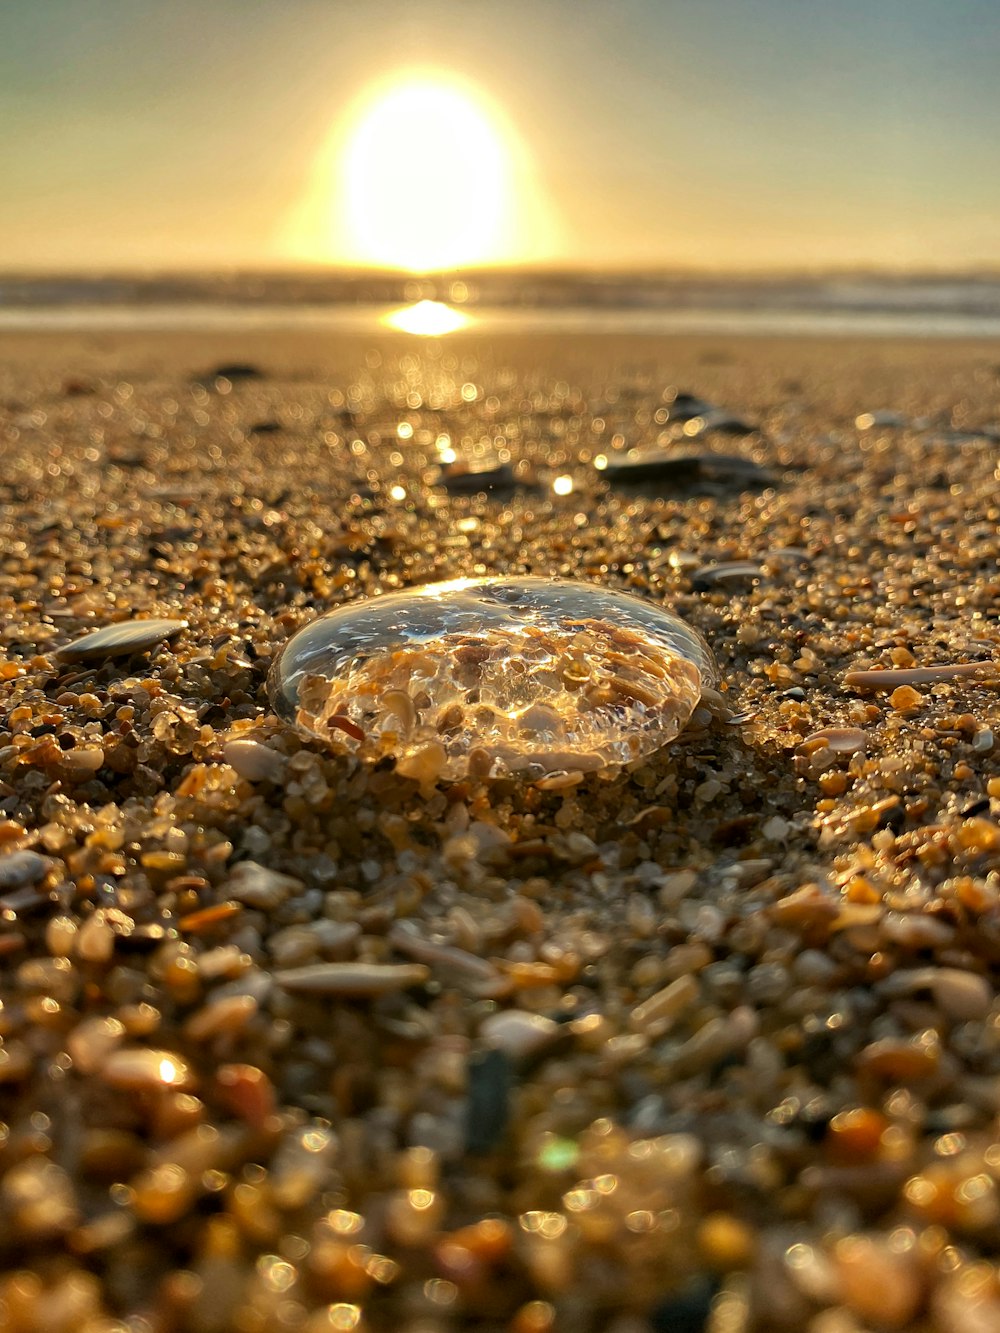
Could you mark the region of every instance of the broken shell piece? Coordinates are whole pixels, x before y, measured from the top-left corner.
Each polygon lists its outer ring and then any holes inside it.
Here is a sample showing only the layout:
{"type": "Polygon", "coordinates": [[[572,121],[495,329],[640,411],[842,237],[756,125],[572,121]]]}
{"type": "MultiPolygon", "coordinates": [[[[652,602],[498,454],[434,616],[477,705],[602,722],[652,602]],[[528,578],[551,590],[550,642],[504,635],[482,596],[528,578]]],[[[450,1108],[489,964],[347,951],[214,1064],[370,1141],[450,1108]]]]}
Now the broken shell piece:
{"type": "Polygon", "coordinates": [[[825,748],[838,753],[848,754],[866,751],[868,747],[868,736],[861,728],[849,728],[827,727],[819,730],[805,737],[800,747],[825,748]]]}
{"type": "Polygon", "coordinates": [[[850,670],[844,677],[844,685],[855,689],[893,690],[902,685],[912,685],[964,677],[995,678],[1000,675],[1000,664],[990,660],[975,662],[937,665],[928,667],[911,667],[895,669],[850,670]]]}
{"type": "Polygon", "coordinates": [[[570,786],[579,775],[637,759],[674,739],[719,677],[710,648],[697,632],[666,610],[633,596],[589,584],[537,578],[464,580],[421,587],[340,607],[300,631],[286,645],[271,670],[268,689],[276,712],[333,748],[352,751],[371,761],[393,755],[398,771],[426,785],[441,778],[523,776],[530,780],[551,779],[550,787],[570,786]]]}
{"type": "Polygon", "coordinates": [[[55,656],[64,661],[77,662],[108,659],[147,651],[158,644],[179,634],[187,625],[186,620],[159,618],[117,622],[87,634],[58,649],[55,656]]]}

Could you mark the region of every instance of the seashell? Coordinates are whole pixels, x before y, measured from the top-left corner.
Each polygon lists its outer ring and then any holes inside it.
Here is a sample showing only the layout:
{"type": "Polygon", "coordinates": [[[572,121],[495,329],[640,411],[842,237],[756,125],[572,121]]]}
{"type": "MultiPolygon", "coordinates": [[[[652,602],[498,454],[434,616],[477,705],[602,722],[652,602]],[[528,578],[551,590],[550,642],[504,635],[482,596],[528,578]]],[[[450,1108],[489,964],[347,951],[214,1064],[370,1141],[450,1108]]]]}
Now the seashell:
{"type": "Polygon", "coordinates": [[[106,626],[83,636],[57,650],[56,656],[66,662],[78,662],[108,659],[147,651],[163,641],[173,638],[187,626],[186,620],[159,618],[126,621],[106,626]]]}

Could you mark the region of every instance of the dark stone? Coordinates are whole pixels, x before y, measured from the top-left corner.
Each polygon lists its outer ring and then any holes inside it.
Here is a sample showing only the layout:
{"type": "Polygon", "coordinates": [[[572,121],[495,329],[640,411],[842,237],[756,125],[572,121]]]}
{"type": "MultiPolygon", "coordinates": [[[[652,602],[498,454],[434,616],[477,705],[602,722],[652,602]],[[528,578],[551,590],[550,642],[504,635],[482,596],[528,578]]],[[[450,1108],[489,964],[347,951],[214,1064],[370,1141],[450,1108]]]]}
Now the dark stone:
{"type": "Polygon", "coordinates": [[[991,799],[987,797],[978,800],[960,812],[961,818],[967,818],[974,817],[989,811],[991,807],[991,799]]]}
{"type": "Polygon", "coordinates": [[[224,363],[216,367],[211,373],[213,378],[224,378],[234,382],[265,378],[263,372],[256,366],[251,363],[224,363]]]}
{"type": "Polygon", "coordinates": [[[728,489],[745,490],[768,487],[776,481],[774,475],[751,459],[733,455],[711,453],[699,454],[680,454],[654,447],[608,460],[602,474],[613,484],[632,484],[663,483],[681,491],[688,490],[692,493],[715,493],[728,489]]]}
{"type": "Polygon", "coordinates": [[[712,1275],[704,1274],[696,1277],[678,1292],[667,1298],[651,1312],[650,1325],[654,1333],[705,1333],[713,1301],[719,1290],[719,1280],[712,1275]]]}
{"type": "Polygon", "coordinates": [[[507,1053],[499,1049],[491,1049],[476,1053],[470,1058],[468,1074],[468,1094],[465,1125],[466,1149],[470,1154],[479,1155],[487,1154],[497,1148],[505,1135],[510,1115],[510,1097],[514,1084],[512,1063],[507,1053]]]}
{"type": "Polygon", "coordinates": [[[507,464],[500,464],[490,467],[470,468],[462,464],[453,464],[441,469],[437,480],[451,493],[464,495],[493,490],[514,490],[518,485],[518,481],[511,466],[507,464]]]}

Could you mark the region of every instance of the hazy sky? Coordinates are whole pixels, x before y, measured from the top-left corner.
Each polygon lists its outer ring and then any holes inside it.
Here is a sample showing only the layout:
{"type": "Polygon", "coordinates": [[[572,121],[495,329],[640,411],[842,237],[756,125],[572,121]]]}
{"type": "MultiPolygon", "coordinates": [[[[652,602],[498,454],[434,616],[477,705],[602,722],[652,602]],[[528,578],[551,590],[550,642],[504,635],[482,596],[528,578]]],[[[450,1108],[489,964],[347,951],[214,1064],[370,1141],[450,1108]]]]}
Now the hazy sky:
{"type": "MultiPolygon", "coordinates": [[[[339,222],[346,208],[340,159],[365,88],[413,68],[431,68],[477,88],[518,163],[511,207],[520,214],[519,253],[567,264],[756,267],[863,264],[957,268],[1000,262],[1000,0],[397,0],[8,0],[0,5],[0,268],[280,266],[307,256],[334,263],[363,259],[339,222]]],[[[426,213],[433,201],[411,197],[399,200],[400,215],[426,213]]]]}

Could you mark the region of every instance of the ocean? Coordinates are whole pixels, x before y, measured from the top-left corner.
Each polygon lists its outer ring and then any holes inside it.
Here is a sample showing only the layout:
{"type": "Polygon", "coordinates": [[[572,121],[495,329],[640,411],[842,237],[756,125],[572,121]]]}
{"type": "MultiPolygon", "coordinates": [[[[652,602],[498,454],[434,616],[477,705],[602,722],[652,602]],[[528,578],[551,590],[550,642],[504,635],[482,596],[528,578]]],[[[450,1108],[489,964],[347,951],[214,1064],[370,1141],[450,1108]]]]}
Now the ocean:
{"type": "Polygon", "coordinates": [[[786,277],[754,277],[503,271],[413,278],[402,275],[320,271],[303,273],[178,276],[0,276],[0,331],[9,331],[309,329],[364,333],[377,331],[398,309],[423,301],[442,303],[462,313],[468,331],[526,333],[825,335],[905,337],[1000,337],[1000,277],[994,274],[964,276],[857,274],[786,277]]]}

